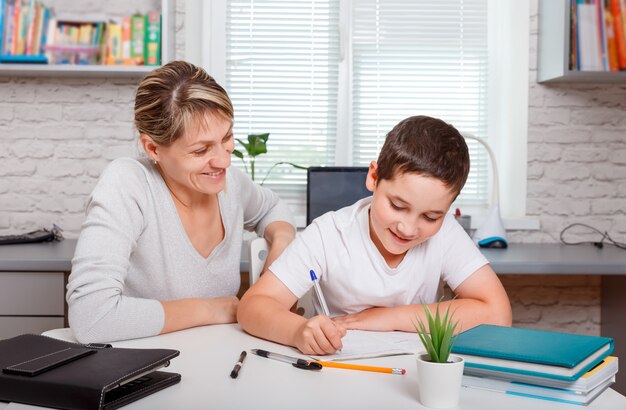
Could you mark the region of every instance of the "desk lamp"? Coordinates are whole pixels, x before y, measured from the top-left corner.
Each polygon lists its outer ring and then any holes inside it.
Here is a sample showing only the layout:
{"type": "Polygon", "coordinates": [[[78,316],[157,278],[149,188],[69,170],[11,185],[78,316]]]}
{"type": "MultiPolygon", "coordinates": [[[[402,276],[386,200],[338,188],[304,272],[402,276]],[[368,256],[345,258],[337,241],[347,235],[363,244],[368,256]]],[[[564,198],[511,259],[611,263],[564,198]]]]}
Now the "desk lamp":
{"type": "Polygon", "coordinates": [[[468,133],[463,133],[464,138],[477,141],[484,146],[488,153],[491,161],[493,173],[493,183],[491,205],[486,219],[483,225],[476,230],[473,236],[473,240],[479,247],[486,248],[508,248],[508,243],[506,236],[506,232],[502,222],[499,205],[499,183],[497,163],[493,152],[487,142],[481,138],[468,133]]]}

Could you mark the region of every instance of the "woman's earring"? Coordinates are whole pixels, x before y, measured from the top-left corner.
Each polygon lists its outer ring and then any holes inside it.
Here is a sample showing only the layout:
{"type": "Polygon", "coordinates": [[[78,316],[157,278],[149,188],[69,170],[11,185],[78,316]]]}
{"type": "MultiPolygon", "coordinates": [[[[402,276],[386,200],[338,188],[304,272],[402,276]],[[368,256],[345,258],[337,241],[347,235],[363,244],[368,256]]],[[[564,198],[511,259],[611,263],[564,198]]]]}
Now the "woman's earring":
{"type": "Polygon", "coordinates": [[[154,165],[158,165],[158,164],[157,160],[153,160],[154,164],[154,165]]]}

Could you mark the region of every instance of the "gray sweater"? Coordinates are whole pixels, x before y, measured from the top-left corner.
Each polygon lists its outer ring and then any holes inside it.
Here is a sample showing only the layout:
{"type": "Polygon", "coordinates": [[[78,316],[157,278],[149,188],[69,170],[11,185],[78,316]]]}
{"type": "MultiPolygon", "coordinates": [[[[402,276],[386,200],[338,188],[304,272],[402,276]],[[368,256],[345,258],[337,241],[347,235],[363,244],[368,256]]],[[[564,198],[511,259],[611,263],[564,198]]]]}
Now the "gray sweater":
{"type": "Polygon", "coordinates": [[[219,204],[226,236],[206,259],[198,254],[186,233],[167,187],[155,166],[147,160],[122,158],[114,161],[104,170],[91,196],[73,260],[66,296],[69,307],[69,322],[76,338],[82,342],[102,342],[158,335],[164,324],[164,312],[160,301],[194,297],[213,298],[237,294],[240,284],[239,270],[243,229],[254,229],[261,236],[267,225],[275,221],[292,221],[290,212],[272,191],[255,184],[250,178],[234,167],[227,169],[226,189],[218,194],[219,204]]]}

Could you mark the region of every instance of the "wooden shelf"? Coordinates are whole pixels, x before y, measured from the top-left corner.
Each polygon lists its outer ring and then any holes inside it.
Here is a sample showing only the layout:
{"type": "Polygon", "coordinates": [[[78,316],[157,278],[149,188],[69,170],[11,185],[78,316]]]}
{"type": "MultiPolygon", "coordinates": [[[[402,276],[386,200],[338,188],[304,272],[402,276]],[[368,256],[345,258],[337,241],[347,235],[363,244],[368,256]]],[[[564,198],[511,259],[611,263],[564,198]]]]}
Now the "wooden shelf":
{"type": "MultiPolygon", "coordinates": [[[[0,63],[0,76],[39,77],[92,77],[141,78],[158,66],[116,66],[94,65],[61,65],[0,63]]],[[[170,0],[161,0],[161,62],[166,63],[172,60],[174,55],[175,11],[175,2],[170,0]]]]}
{"type": "Polygon", "coordinates": [[[541,83],[562,83],[566,82],[575,83],[626,83],[626,71],[614,71],[610,72],[598,71],[574,71],[569,69],[570,31],[570,0],[540,0],[539,9],[538,54],[538,72],[537,81],[541,83]]]}

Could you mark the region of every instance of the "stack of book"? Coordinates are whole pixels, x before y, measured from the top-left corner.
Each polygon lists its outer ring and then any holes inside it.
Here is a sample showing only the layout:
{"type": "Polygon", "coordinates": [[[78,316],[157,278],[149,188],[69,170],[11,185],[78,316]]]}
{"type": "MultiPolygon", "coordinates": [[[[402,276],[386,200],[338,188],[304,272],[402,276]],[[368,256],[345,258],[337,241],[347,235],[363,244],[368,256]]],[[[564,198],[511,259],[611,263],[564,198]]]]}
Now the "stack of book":
{"type": "Polygon", "coordinates": [[[56,15],[53,9],[46,7],[38,0],[0,0],[0,63],[28,63],[90,65],[94,64],[119,65],[161,65],[161,14],[156,11],[113,19],[103,16],[93,19],[76,16],[72,18],[61,18],[56,15]]]}
{"type": "Polygon", "coordinates": [[[626,69],[626,0],[570,0],[570,69],[584,71],[617,71],[626,69]]]}
{"type": "Polygon", "coordinates": [[[452,352],[465,360],[463,382],[464,386],[535,398],[584,405],[589,403],[613,383],[618,369],[618,358],[610,355],[613,350],[613,342],[610,338],[539,330],[488,325],[481,325],[459,334],[452,352]]]}
{"type": "Polygon", "coordinates": [[[51,13],[51,9],[44,6],[39,1],[29,0],[0,0],[0,62],[33,63],[46,63],[41,49],[46,43],[46,37],[51,13]]]}

